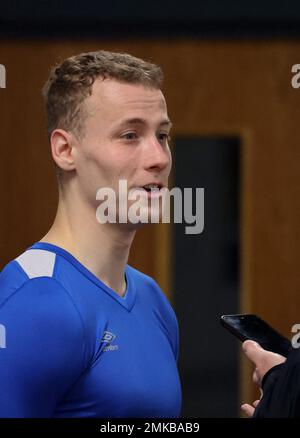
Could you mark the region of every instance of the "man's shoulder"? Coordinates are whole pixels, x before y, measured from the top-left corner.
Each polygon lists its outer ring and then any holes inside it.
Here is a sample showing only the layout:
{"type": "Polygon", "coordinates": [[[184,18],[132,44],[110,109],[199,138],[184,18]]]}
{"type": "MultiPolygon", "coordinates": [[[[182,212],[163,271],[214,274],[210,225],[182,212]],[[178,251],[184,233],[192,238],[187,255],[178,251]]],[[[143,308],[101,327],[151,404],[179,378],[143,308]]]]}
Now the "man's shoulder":
{"type": "Polygon", "coordinates": [[[30,250],[29,249],[11,261],[5,266],[0,275],[0,311],[1,323],[8,327],[17,326],[21,325],[29,331],[35,331],[37,327],[42,334],[49,333],[54,326],[59,330],[63,331],[66,339],[72,339],[76,334],[83,340],[85,330],[83,320],[77,306],[68,292],[52,274],[55,266],[54,254],[47,251],[30,250]]]}
{"type": "Polygon", "coordinates": [[[42,299],[47,299],[47,295],[51,294],[52,301],[58,295],[68,295],[62,284],[56,279],[55,275],[56,255],[55,253],[39,249],[31,249],[29,248],[5,265],[0,275],[0,307],[7,301],[15,295],[24,291],[31,298],[39,297],[42,299]]]}
{"type": "Polygon", "coordinates": [[[128,271],[134,280],[135,284],[137,288],[144,288],[143,294],[145,291],[145,289],[149,291],[151,298],[161,305],[165,306],[169,310],[173,310],[168,298],[155,279],[148,275],[136,269],[129,265],[127,265],[128,271]]]}
{"type": "Polygon", "coordinates": [[[0,284],[1,288],[8,287],[11,289],[17,289],[30,280],[38,278],[53,278],[53,276],[56,258],[56,254],[48,251],[35,249],[28,249],[6,264],[0,274],[0,284]]]}
{"type": "Polygon", "coordinates": [[[159,287],[155,280],[150,276],[137,269],[130,265],[127,265],[126,268],[127,273],[129,273],[135,280],[135,281],[139,282],[152,286],[159,287]]]}

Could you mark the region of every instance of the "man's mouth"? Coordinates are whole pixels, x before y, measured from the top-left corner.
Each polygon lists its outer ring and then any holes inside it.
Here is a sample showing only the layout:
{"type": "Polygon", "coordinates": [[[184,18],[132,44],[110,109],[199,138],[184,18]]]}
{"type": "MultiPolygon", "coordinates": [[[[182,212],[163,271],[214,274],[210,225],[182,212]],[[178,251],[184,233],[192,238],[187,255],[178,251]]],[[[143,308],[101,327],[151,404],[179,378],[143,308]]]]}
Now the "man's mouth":
{"type": "Polygon", "coordinates": [[[161,184],[152,183],[148,184],[141,187],[148,192],[154,193],[159,192],[162,187],[162,184],[161,184]]]}

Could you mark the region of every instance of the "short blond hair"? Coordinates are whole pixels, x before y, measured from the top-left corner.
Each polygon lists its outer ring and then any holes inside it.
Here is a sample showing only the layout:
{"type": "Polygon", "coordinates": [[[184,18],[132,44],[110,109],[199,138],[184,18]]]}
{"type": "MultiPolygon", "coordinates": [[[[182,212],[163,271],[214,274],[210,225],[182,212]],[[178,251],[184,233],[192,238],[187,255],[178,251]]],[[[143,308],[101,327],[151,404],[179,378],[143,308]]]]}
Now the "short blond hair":
{"type": "Polygon", "coordinates": [[[138,84],[153,88],[160,89],[162,85],[163,77],[161,68],[157,65],[150,63],[126,53],[116,53],[102,50],[100,51],[84,53],[68,58],[51,69],[50,75],[44,86],[43,91],[46,107],[48,137],[50,138],[53,130],[60,128],[71,131],[80,136],[83,131],[83,125],[85,117],[84,110],[82,103],[92,92],[92,86],[95,80],[100,77],[104,79],[111,78],[125,83],[138,84]]]}

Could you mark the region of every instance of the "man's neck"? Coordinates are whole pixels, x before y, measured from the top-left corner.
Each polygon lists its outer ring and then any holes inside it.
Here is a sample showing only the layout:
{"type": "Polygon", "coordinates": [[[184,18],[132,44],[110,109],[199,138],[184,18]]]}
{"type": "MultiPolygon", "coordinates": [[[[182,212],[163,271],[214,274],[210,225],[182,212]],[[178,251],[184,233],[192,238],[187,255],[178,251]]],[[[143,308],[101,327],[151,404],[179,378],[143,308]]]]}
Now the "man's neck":
{"type": "Polygon", "coordinates": [[[88,269],[103,282],[121,296],[124,296],[126,289],[126,285],[124,273],[128,259],[130,247],[134,238],[135,231],[118,224],[101,224],[97,222],[95,213],[84,208],[79,209],[75,212],[71,211],[60,201],[55,221],[49,231],[40,241],[51,243],[60,247],[71,253],[77,259],[88,269]]]}

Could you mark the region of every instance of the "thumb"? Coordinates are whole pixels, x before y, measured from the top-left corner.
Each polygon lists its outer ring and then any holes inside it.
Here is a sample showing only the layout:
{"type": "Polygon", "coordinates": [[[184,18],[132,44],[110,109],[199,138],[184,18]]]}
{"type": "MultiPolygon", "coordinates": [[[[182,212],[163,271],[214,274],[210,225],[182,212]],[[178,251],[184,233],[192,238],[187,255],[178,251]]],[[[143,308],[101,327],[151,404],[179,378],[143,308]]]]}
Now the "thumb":
{"type": "Polygon", "coordinates": [[[255,370],[253,374],[253,380],[257,385],[261,386],[262,379],[268,370],[276,365],[280,364],[285,362],[286,358],[276,353],[271,352],[263,349],[259,344],[253,341],[248,340],[243,343],[243,349],[246,355],[255,366],[255,370]]]}
{"type": "Polygon", "coordinates": [[[250,340],[245,340],[242,346],[245,353],[248,358],[255,364],[260,360],[261,356],[263,356],[266,352],[257,342],[250,340]]]}

